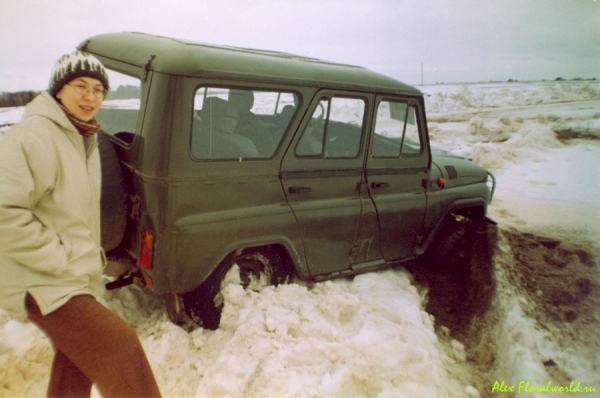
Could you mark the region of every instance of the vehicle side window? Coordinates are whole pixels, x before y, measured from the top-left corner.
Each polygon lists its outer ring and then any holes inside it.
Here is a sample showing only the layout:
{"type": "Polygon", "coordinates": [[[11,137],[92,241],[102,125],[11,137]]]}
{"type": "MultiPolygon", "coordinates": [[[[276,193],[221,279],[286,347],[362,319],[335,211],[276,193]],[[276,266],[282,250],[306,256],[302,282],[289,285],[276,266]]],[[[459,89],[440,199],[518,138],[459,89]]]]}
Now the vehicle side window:
{"type": "Polygon", "coordinates": [[[414,156],[421,154],[422,150],[422,145],[416,107],[405,102],[381,101],[378,106],[376,120],[375,131],[372,148],[372,155],[375,157],[389,157],[414,156]]]}
{"type": "Polygon", "coordinates": [[[355,158],[359,153],[363,128],[366,103],[363,99],[338,97],[329,97],[321,99],[304,131],[295,151],[297,156],[302,157],[345,158],[355,158]]]}
{"type": "Polygon", "coordinates": [[[108,93],[101,107],[96,116],[101,125],[102,130],[118,138],[127,144],[131,143],[135,137],[138,117],[141,107],[141,98],[142,88],[141,81],[137,78],[107,69],[107,73],[111,84],[111,89],[108,93]]]}
{"type": "Polygon", "coordinates": [[[255,159],[268,159],[274,155],[295,112],[298,97],[294,93],[283,92],[211,87],[202,87],[196,91],[194,103],[194,119],[192,127],[191,150],[192,157],[199,160],[224,160],[255,159]]]}

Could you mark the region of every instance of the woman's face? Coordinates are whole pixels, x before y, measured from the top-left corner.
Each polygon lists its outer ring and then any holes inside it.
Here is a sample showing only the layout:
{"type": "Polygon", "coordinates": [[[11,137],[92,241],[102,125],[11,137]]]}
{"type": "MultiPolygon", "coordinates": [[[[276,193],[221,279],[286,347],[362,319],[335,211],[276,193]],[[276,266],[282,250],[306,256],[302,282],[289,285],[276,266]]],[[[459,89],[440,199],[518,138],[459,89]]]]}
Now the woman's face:
{"type": "Polygon", "coordinates": [[[56,98],[77,118],[84,121],[90,121],[98,111],[104,99],[104,88],[102,84],[99,80],[89,77],[78,77],[65,84],[56,95],[56,98]]]}

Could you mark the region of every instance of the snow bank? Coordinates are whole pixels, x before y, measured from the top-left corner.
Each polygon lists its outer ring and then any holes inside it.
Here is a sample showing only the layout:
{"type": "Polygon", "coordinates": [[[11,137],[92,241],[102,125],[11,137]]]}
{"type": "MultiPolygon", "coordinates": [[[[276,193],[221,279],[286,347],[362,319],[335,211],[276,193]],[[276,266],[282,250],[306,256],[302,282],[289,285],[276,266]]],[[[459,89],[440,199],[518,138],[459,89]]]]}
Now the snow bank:
{"type": "Polygon", "coordinates": [[[25,108],[23,107],[13,107],[9,108],[0,108],[0,139],[7,130],[8,130],[9,126],[17,122],[22,118],[25,108]]]}
{"type": "Polygon", "coordinates": [[[435,114],[469,110],[478,110],[491,108],[518,107],[541,104],[594,99],[600,98],[600,83],[593,81],[566,81],[542,82],[471,84],[457,85],[436,85],[420,87],[421,91],[426,95],[425,100],[427,112],[435,114]]]}
{"type": "Polygon", "coordinates": [[[49,372],[53,356],[53,351],[49,342],[42,333],[32,324],[23,320],[13,319],[0,309],[0,370],[0,397],[41,397],[45,395],[49,372]]]}
{"type": "Polygon", "coordinates": [[[216,363],[209,368],[198,389],[198,396],[216,395],[223,393],[229,396],[268,395],[283,396],[342,396],[367,395],[397,396],[400,390],[409,397],[422,392],[433,397],[445,391],[449,383],[435,344],[437,340],[429,317],[420,307],[420,297],[404,272],[390,272],[360,276],[352,282],[346,281],[327,282],[315,285],[312,289],[293,284],[263,291],[260,295],[233,286],[228,293],[231,305],[225,313],[223,330],[234,335],[216,359],[216,363]],[[237,372],[245,374],[237,385],[231,383],[228,374],[237,372]]]}
{"type": "Polygon", "coordinates": [[[144,337],[143,343],[162,388],[174,396],[218,396],[239,397],[254,396],[273,397],[296,396],[353,396],[412,397],[417,396],[448,397],[464,395],[465,387],[450,379],[444,365],[455,361],[440,351],[430,316],[422,310],[422,300],[405,270],[390,270],[384,272],[362,275],[350,280],[341,279],[307,286],[299,283],[266,288],[259,292],[245,291],[239,286],[229,286],[225,292],[225,308],[220,329],[214,332],[199,329],[188,334],[166,320],[156,319],[156,314],[164,311],[155,306],[153,316],[145,309],[145,301],[130,296],[131,292],[121,291],[107,304],[135,326],[144,337]],[[121,306],[133,302],[144,303],[143,307],[131,312],[121,306]]]}

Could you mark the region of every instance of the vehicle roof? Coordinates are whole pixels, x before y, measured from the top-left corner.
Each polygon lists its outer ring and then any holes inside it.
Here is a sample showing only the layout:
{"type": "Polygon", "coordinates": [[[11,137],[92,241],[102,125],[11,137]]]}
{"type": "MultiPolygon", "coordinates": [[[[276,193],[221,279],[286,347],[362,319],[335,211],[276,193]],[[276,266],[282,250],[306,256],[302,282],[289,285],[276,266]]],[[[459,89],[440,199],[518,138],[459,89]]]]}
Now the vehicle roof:
{"type": "Polygon", "coordinates": [[[103,58],[116,60],[159,72],[178,75],[219,78],[230,78],[264,82],[274,82],[336,88],[368,90],[376,89],[381,91],[413,95],[423,95],[416,88],[389,77],[358,66],[340,64],[281,52],[205,44],[135,32],[100,34],[83,41],[78,48],[103,58]]]}

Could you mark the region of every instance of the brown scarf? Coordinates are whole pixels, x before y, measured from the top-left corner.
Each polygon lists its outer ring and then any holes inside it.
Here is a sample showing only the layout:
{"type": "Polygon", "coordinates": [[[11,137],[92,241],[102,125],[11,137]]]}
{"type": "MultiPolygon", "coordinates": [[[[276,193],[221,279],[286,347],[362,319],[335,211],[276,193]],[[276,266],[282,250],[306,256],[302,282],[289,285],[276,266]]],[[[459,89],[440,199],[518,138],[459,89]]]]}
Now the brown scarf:
{"type": "Polygon", "coordinates": [[[68,110],[63,104],[59,103],[60,106],[70,120],[79,132],[83,136],[88,138],[93,136],[96,132],[100,130],[101,127],[99,122],[94,118],[87,122],[79,119],[68,110]]]}

